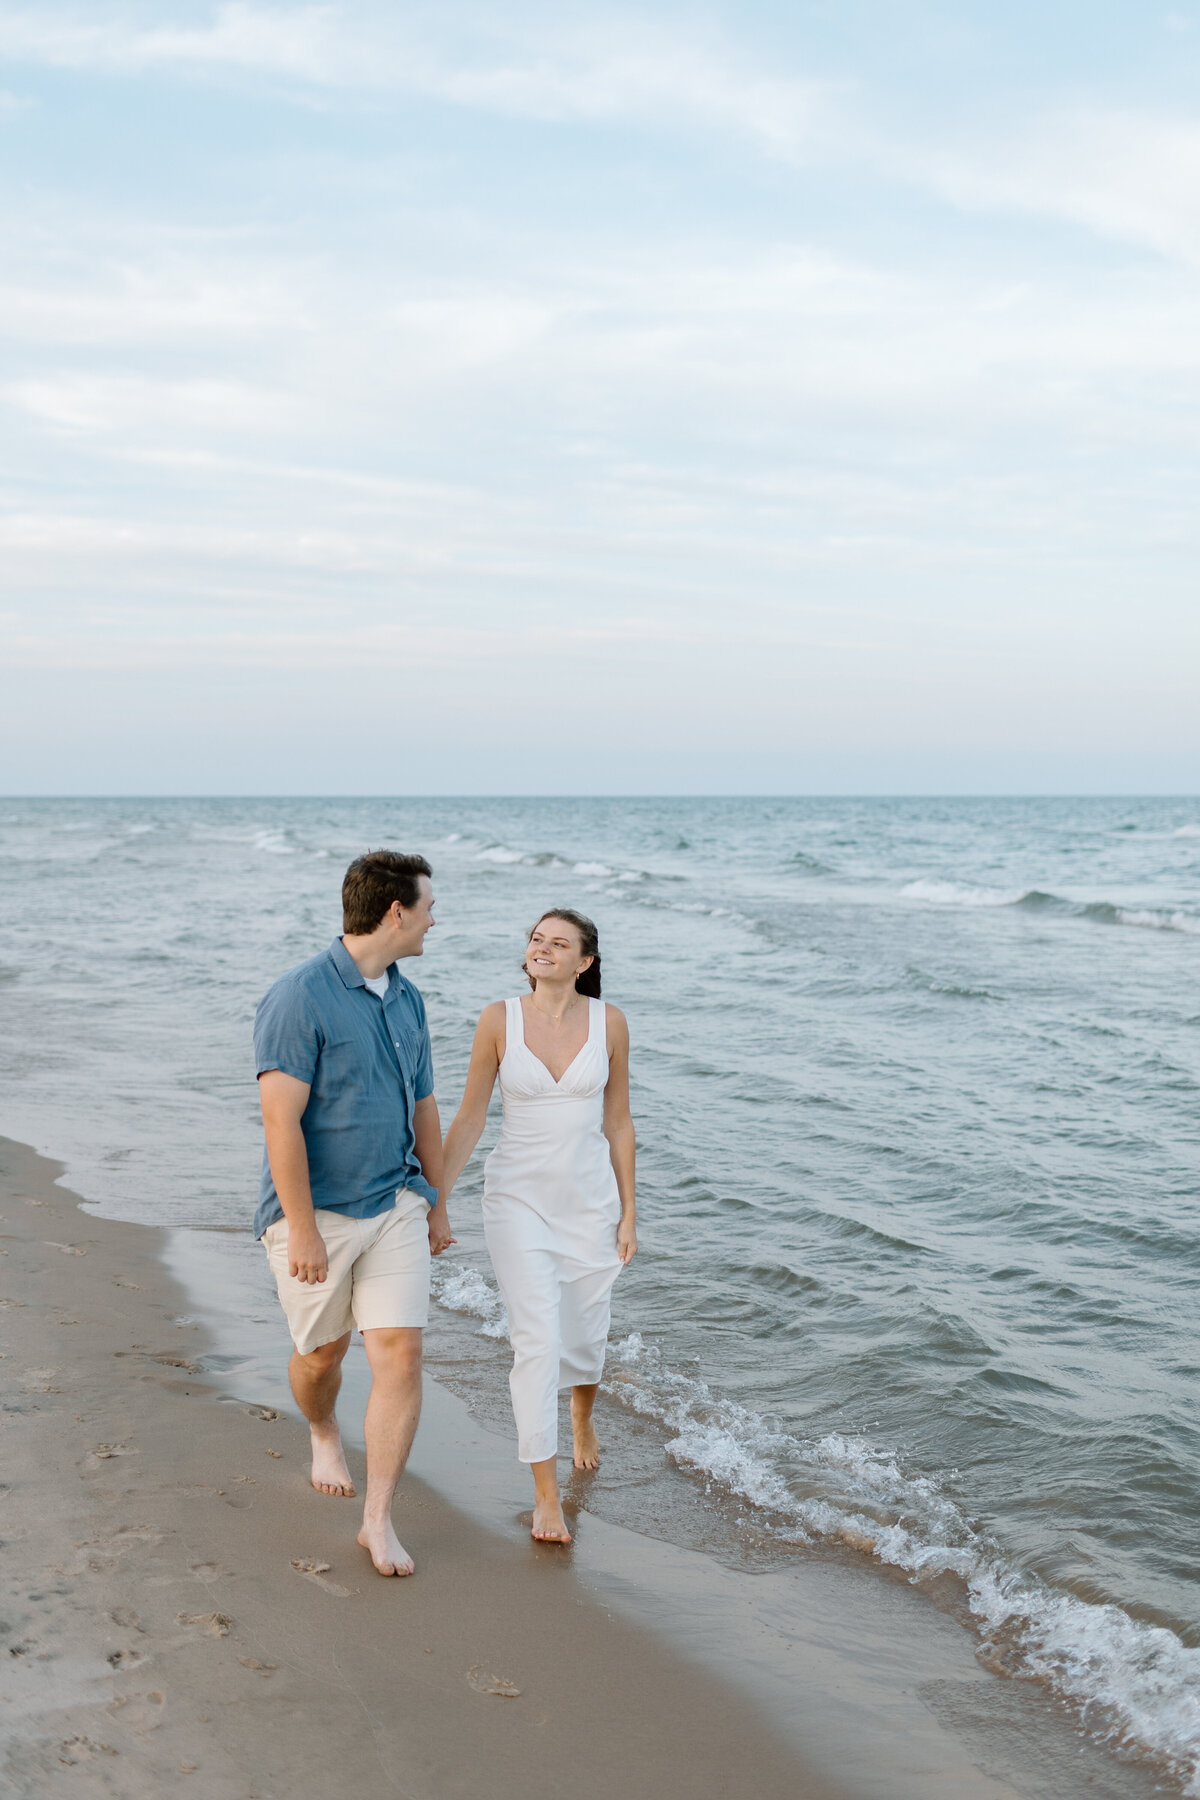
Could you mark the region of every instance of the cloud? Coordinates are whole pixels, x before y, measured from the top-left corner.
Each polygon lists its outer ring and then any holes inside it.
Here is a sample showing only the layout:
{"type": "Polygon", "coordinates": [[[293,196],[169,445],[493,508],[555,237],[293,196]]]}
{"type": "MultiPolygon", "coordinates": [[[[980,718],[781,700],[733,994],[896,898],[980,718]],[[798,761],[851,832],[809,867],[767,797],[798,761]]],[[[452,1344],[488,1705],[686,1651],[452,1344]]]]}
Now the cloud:
{"type": "Polygon", "coordinates": [[[1005,139],[899,157],[901,166],[963,210],[982,213],[1008,212],[1067,221],[1106,239],[1146,248],[1196,267],[1200,262],[1200,119],[1145,114],[1129,110],[1074,108],[1027,122],[1019,133],[1005,139]]]}
{"type": "Polygon", "coordinates": [[[686,123],[739,133],[777,156],[802,157],[827,126],[834,84],[774,75],[744,63],[725,39],[656,26],[635,11],[580,28],[562,22],[523,34],[488,11],[479,14],[470,33],[471,51],[439,46],[437,29],[419,29],[373,9],[320,6],[265,8],[230,0],[203,26],[136,25],[123,13],[0,12],[0,58],[58,67],[133,75],[166,68],[252,73],[321,89],[415,94],[475,112],[544,123],[686,123]]]}

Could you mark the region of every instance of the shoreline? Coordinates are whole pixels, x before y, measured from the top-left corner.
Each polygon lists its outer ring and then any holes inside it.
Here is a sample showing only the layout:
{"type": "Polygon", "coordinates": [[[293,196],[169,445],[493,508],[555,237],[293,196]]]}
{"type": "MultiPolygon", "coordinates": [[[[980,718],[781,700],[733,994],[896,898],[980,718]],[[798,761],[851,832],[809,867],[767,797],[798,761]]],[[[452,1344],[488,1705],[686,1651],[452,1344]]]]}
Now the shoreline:
{"type": "MultiPolygon", "coordinates": [[[[419,1563],[415,1579],[383,1581],[354,1542],[356,1504],[319,1497],[307,1486],[306,1434],[286,1395],[284,1321],[255,1348],[225,1246],[210,1241],[211,1265],[178,1240],[204,1236],[101,1218],[56,1183],[62,1167],[0,1138],[0,1317],[4,1322],[4,1604],[9,1649],[0,1696],[0,1769],[27,1795],[83,1792],[146,1797],[181,1779],[206,1800],[267,1800],[336,1783],[367,1795],[514,1797],[574,1769],[598,1796],[790,1796],[792,1800],[999,1800],[1053,1792],[1126,1799],[1154,1778],[1086,1743],[1065,1720],[1048,1730],[1038,1696],[980,1671],[962,1631],[907,1585],[809,1562],[780,1575],[745,1575],[584,1513],[570,1554],[530,1544],[523,1468],[444,1386],[427,1379],[425,1415],[396,1506],[397,1528],[419,1563]],[[478,1691],[494,1676],[521,1688],[516,1698],[478,1691]]],[[[361,1371],[351,1365],[343,1412],[352,1469],[360,1481],[361,1371]]]]}
{"type": "MultiPolygon", "coordinates": [[[[83,1793],[155,1798],[176,1782],[208,1800],[266,1800],[330,1790],[433,1800],[478,1794],[513,1800],[581,1765],[596,1795],[734,1795],[750,1770],[756,1794],[796,1800],[846,1800],[842,1791],[802,1765],[765,1722],[698,1670],[585,1595],[562,1560],[532,1546],[522,1561],[413,1475],[406,1476],[395,1514],[419,1561],[416,1578],[383,1580],[354,1542],[356,1506],[315,1494],[309,1486],[303,1422],[263,1405],[229,1400],[199,1368],[207,1333],[180,1310],[185,1296],[157,1260],[154,1228],[95,1218],[54,1182],[58,1167],[5,1139],[0,1144],[5,1357],[3,1602],[6,1637],[0,1708],[0,1772],[20,1795],[83,1793]]],[[[350,1447],[351,1468],[361,1482],[362,1457],[350,1447]]]]}

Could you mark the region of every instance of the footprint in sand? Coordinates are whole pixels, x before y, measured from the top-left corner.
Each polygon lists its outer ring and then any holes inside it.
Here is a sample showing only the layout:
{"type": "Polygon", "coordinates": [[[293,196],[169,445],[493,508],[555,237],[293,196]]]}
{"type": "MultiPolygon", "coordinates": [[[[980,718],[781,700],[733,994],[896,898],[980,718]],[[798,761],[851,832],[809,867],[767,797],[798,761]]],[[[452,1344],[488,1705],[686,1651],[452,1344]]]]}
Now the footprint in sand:
{"type": "Polygon", "coordinates": [[[120,1753],[110,1745],[84,1737],[77,1736],[63,1741],[57,1746],[56,1755],[59,1762],[68,1766],[75,1766],[92,1760],[99,1755],[116,1756],[120,1753]]]}
{"type": "Polygon", "coordinates": [[[520,1697],[521,1689],[509,1680],[485,1671],[481,1665],[474,1665],[467,1672],[466,1681],[477,1692],[507,1698],[520,1697]]]}
{"type": "Polygon", "coordinates": [[[291,1565],[296,1571],[329,1594],[339,1597],[348,1597],[352,1591],[337,1583],[326,1580],[324,1575],[333,1567],[329,1563],[308,1558],[292,1559],[291,1565]]]}
{"type": "Polygon", "coordinates": [[[123,1628],[145,1632],[146,1629],[136,1611],[129,1607],[119,1606],[110,1611],[108,1616],[112,1622],[123,1628]]]}
{"type": "Polygon", "coordinates": [[[142,1736],[156,1729],[162,1723],[167,1699],[161,1691],[150,1691],[141,1694],[129,1696],[119,1696],[111,1702],[108,1709],[109,1713],[136,1734],[142,1736]]]}
{"type": "Polygon", "coordinates": [[[81,1256],[88,1254],[86,1247],[78,1246],[44,1239],[45,1246],[57,1249],[66,1254],[81,1256]]]}
{"type": "Polygon", "coordinates": [[[130,1279],[123,1277],[116,1277],[114,1280],[114,1285],[135,1291],[142,1291],[141,1285],[130,1279]]]}
{"type": "Polygon", "coordinates": [[[277,1422],[280,1416],[277,1410],[264,1406],[253,1405],[246,1409],[250,1416],[257,1418],[265,1422],[277,1422]]]}
{"type": "Polygon", "coordinates": [[[130,1670],[140,1664],[144,1659],[143,1655],[135,1650],[121,1650],[110,1653],[105,1660],[113,1670],[122,1672],[130,1670]]]}
{"type": "Polygon", "coordinates": [[[188,1565],[190,1574],[197,1580],[207,1584],[219,1579],[231,1578],[232,1572],[224,1569],[217,1562],[197,1562],[188,1565]]]}
{"type": "Polygon", "coordinates": [[[175,1615],[177,1623],[200,1630],[209,1635],[220,1638],[227,1637],[235,1622],[230,1616],[222,1612],[215,1611],[210,1613],[188,1615],[181,1613],[175,1615]]]}
{"type": "Polygon", "coordinates": [[[251,1656],[239,1655],[236,1660],[244,1668],[260,1673],[264,1678],[268,1678],[277,1669],[277,1665],[264,1663],[251,1656]]]}
{"type": "Polygon", "coordinates": [[[90,1451],[84,1459],[85,1466],[97,1467],[103,1461],[126,1456],[135,1456],[139,1454],[136,1449],[123,1444],[99,1444],[90,1451]]]}

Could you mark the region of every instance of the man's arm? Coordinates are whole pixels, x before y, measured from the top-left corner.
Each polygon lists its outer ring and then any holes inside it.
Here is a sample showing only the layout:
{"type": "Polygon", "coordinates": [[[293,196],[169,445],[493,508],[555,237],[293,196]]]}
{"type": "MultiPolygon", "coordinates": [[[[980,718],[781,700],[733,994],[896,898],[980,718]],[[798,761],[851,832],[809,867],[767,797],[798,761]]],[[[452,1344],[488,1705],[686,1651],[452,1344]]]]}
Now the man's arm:
{"type": "Polygon", "coordinates": [[[444,1175],[442,1140],[439,1114],[435,1098],[431,1094],[415,1103],[413,1114],[413,1126],[416,1154],[425,1178],[438,1192],[438,1201],[428,1214],[428,1228],[431,1253],[436,1256],[456,1241],[451,1234],[446,1203],[443,1197],[444,1175]]]}
{"type": "Polygon", "coordinates": [[[310,1085],[276,1068],[259,1075],[259,1091],[271,1177],[288,1225],[289,1274],[311,1284],[326,1281],[329,1255],[315,1222],[306,1145],[300,1122],[309,1099],[310,1085]]]}

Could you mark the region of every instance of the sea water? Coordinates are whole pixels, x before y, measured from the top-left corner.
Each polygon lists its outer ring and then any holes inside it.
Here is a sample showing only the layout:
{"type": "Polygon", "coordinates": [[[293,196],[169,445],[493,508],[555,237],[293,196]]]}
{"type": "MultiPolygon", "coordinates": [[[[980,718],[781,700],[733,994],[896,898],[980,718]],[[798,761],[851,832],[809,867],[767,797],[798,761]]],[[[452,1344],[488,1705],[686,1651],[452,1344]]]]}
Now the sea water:
{"type": "MultiPolygon", "coordinates": [[[[369,845],[422,850],[434,865],[438,925],[411,974],[428,1002],[443,1120],[455,1111],[480,1006],[521,990],[523,931],[547,905],[580,906],[600,925],[605,992],[630,1019],[642,1252],[617,1285],[604,1397],[605,1465],[580,1502],[643,1529],[757,1566],[796,1555],[839,1554],[905,1572],[971,1626],[985,1665],[1041,1681],[1113,1745],[1148,1756],[1175,1790],[1200,1795],[1197,1341],[1200,1033],[1200,802],[1181,800],[287,800],[0,801],[0,1129],[66,1161],[71,1182],[107,1213],[159,1223],[246,1230],[261,1153],[249,1029],[258,997],[280,972],[333,939],[343,865],[369,845]]],[[[497,1429],[507,1431],[505,1324],[479,1225],[480,1166],[495,1120],[451,1203],[459,1245],[436,1266],[431,1365],[497,1429]]]]}

